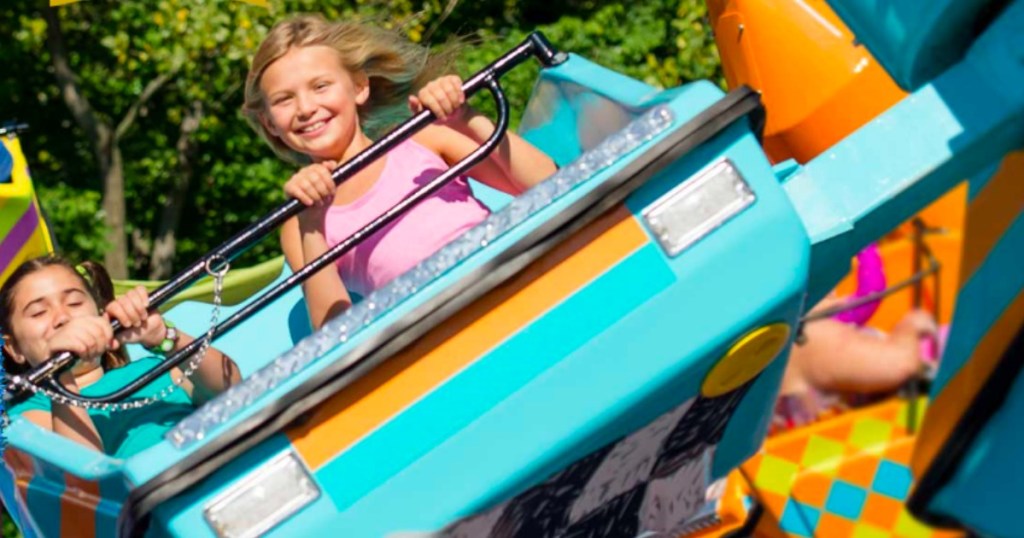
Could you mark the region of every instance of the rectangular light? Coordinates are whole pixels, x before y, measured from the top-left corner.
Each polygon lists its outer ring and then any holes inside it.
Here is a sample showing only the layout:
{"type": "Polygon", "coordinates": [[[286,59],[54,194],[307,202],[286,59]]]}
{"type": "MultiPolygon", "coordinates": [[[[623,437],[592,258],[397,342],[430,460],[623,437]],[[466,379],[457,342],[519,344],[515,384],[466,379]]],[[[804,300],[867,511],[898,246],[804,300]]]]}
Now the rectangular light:
{"type": "Polygon", "coordinates": [[[694,177],[682,183],[661,197],[643,211],[642,216],[663,249],[669,256],[673,258],[755,202],[756,196],[732,162],[723,158],[700,172],[694,177]]]}
{"type": "Polygon", "coordinates": [[[319,497],[321,491],[303,464],[292,452],[288,451],[258,467],[211,501],[204,509],[204,517],[217,536],[223,538],[246,538],[259,536],[294,514],[319,497]]]}

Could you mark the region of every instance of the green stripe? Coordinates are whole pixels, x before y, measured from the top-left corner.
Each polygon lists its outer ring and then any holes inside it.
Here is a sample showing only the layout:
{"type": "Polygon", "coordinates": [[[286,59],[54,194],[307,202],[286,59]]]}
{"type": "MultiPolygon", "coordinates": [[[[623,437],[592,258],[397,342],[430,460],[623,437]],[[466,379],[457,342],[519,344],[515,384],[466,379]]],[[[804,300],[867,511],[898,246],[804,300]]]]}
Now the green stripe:
{"type": "Polygon", "coordinates": [[[0,200],[0,238],[5,237],[14,225],[24,214],[28,208],[30,201],[23,199],[8,199],[6,200],[0,200]]]}

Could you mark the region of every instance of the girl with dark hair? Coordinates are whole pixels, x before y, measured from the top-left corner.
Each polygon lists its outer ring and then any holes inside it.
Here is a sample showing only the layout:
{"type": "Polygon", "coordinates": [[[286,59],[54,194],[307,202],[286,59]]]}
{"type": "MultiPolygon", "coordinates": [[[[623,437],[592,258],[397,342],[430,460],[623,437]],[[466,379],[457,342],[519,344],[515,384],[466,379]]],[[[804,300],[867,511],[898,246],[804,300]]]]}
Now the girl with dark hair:
{"type": "MultiPolygon", "coordinates": [[[[61,374],[57,380],[69,391],[86,395],[103,395],[118,389],[159,363],[159,358],[151,357],[129,362],[122,344],[140,343],[156,355],[168,354],[186,346],[193,338],[177,330],[158,313],[148,311],[148,292],[140,286],[115,299],[111,280],[103,267],[90,261],[75,266],[56,255],[26,261],[15,270],[0,289],[0,332],[3,336],[3,364],[8,376],[25,372],[61,352],[73,352],[79,359],[61,374]],[[115,339],[110,323],[116,318],[123,328],[115,339]]],[[[189,379],[176,367],[137,393],[136,398],[155,396],[174,382],[180,386],[164,399],[145,407],[125,410],[88,409],[55,402],[39,393],[12,407],[10,413],[77,442],[118,457],[127,457],[155,443],[163,433],[200,404],[240,380],[238,368],[230,358],[211,347],[193,375],[189,379]]]]}

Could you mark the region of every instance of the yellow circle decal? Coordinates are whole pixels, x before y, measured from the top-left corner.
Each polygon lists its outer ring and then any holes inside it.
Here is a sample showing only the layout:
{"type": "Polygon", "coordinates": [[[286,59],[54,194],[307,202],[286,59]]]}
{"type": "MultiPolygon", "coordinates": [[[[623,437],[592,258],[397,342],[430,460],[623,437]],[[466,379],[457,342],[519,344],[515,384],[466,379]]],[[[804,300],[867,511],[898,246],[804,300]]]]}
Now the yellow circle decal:
{"type": "Polygon", "coordinates": [[[709,398],[720,396],[738,388],[753,378],[772,362],[785,347],[789,341],[790,329],[786,323],[776,323],[758,328],[748,333],[732,346],[728,351],[712,368],[704,379],[701,389],[702,395],[709,398]]]}

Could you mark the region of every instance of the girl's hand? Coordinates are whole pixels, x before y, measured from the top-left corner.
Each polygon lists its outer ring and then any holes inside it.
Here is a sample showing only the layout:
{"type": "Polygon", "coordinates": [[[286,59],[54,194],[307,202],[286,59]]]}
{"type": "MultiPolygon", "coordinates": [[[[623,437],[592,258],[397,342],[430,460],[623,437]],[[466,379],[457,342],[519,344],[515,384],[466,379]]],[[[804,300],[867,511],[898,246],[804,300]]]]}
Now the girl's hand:
{"type": "Polygon", "coordinates": [[[48,341],[48,357],[60,352],[68,351],[81,358],[94,358],[109,349],[113,338],[113,331],[107,319],[98,316],[73,317],[55,331],[48,341]]]}
{"type": "Polygon", "coordinates": [[[143,286],[137,286],[108,304],[105,308],[105,314],[109,320],[117,319],[123,327],[117,338],[111,345],[112,349],[117,349],[119,342],[128,343],[140,343],[147,347],[154,347],[160,344],[166,336],[167,329],[162,317],[158,312],[148,312],[149,301],[148,292],[143,286]]]}
{"type": "Polygon", "coordinates": [[[903,317],[894,327],[891,333],[891,337],[895,340],[905,341],[915,346],[920,339],[925,338],[934,338],[938,333],[938,326],[936,321],[932,315],[922,310],[914,310],[903,317]]]}
{"type": "Polygon", "coordinates": [[[303,167],[289,179],[284,186],[284,191],[287,196],[297,199],[308,208],[299,214],[299,221],[304,229],[312,225],[317,229],[322,227],[324,213],[332,204],[337,187],[332,179],[331,174],[338,164],[334,161],[324,161],[303,167]]]}
{"type": "Polygon", "coordinates": [[[456,119],[462,114],[456,114],[464,110],[463,106],[466,100],[462,87],[462,80],[456,75],[441,76],[427,84],[414,96],[409,96],[409,106],[414,115],[427,108],[442,122],[447,122],[450,118],[456,119]]]}

